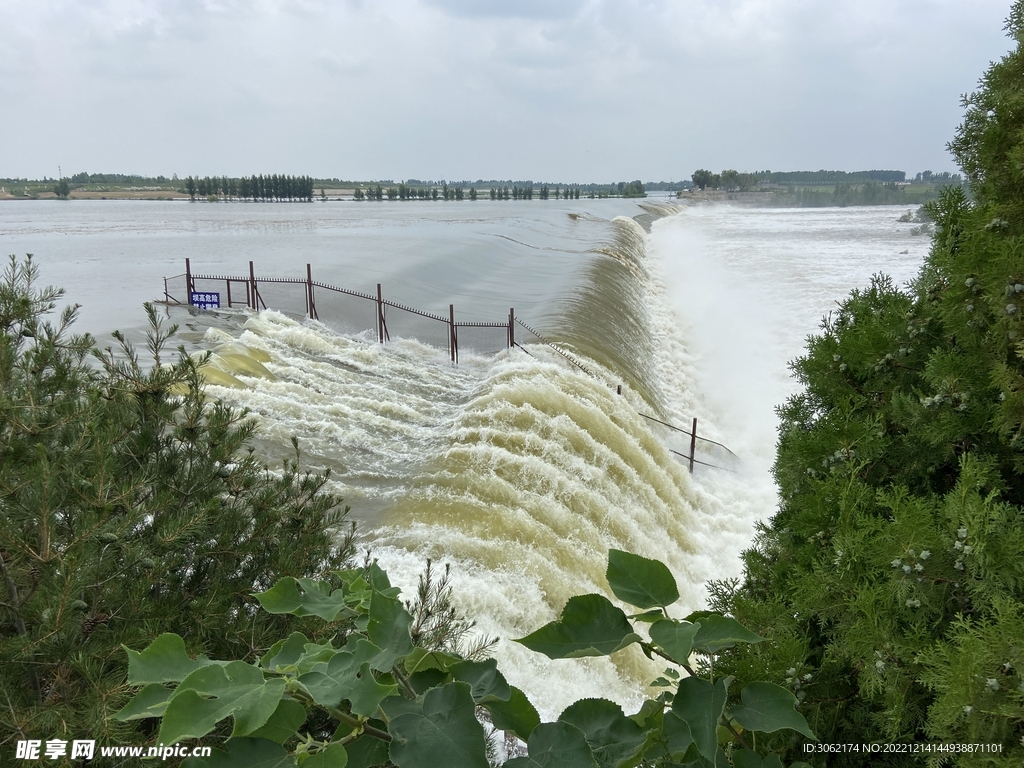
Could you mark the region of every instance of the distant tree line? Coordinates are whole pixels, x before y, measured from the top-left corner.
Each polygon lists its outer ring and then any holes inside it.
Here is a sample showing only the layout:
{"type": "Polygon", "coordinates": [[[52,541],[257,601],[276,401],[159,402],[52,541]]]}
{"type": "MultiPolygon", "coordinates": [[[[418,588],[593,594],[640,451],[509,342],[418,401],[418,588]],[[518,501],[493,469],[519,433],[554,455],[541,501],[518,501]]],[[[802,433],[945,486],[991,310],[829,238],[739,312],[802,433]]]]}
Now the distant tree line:
{"type": "Polygon", "coordinates": [[[933,173],[930,169],[916,174],[914,181],[926,183],[936,183],[941,184],[943,183],[961,185],[963,184],[963,178],[961,174],[947,172],[933,173]]]}
{"type": "Polygon", "coordinates": [[[256,201],[312,201],[314,192],[314,178],[307,176],[293,176],[274,174],[235,178],[225,176],[221,177],[197,177],[189,176],[185,179],[183,191],[194,201],[197,194],[203,197],[223,196],[227,198],[237,198],[256,201]]]}
{"type": "Polygon", "coordinates": [[[839,183],[849,183],[853,184],[871,181],[886,183],[905,182],[907,172],[895,170],[874,170],[850,172],[829,170],[807,171],[775,172],[766,170],[752,173],[761,183],[807,185],[831,185],[839,183]]]}
{"type": "Polygon", "coordinates": [[[111,174],[92,174],[82,171],[71,176],[69,180],[71,184],[105,184],[124,185],[167,184],[177,180],[176,175],[170,179],[161,175],[154,177],[147,177],[139,175],[111,174]]]}

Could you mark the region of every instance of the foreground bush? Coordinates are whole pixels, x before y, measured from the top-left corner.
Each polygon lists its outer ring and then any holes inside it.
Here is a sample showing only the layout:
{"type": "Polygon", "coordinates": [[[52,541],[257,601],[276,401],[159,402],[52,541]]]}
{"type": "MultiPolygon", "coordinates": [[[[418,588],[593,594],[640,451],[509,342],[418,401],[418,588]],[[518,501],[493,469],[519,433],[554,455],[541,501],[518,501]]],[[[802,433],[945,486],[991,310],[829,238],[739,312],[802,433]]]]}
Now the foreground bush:
{"type": "Polygon", "coordinates": [[[179,634],[190,649],[224,657],[255,658],[294,622],[259,611],[249,593],[267,588],[283,576],[316,577],[347,564],[351,554],[339,501],[323,491],[326,475],[300,473],[294,459],[278,474],[269,473],[252,455],[253,420],[204,397],[199,365],[183,353],[164,366],[164,345],[175,329],[162,330],[151,305],[148,350],[157,364],[146,372],[127,342],[119,354],[96,354],[91,337],[69,335],[75,309],[65,310],[56,326],[44,321],[62,292],[36,286],[36,269],[30,258],[20,263],[12,257],[0,282],[0,752],[13,756],[16,739],[97,739],[102,745],[148,742],[150,733],[108,717],[125,705],[130,693],[122,644],[137,647],[168,631],[179,634]]]}
{"type": "Polygon", "coordinates": [[[128,721],[161,718],[157,742],[166,745],[204,738],[231,721],[230,737],[209,761],[190,757],[185,766],[343,768],[396,765],[400,768],[486,768],[496,758],[481,719],[526,744],[526,754],[506,761],[507,768],[624,768],[638,765],[755,768],[783,768],[776,754],[763,757],[754,748],[760,732],[798,733],[814,739],[792,693],[772,683],[755,682],[730,695],[731,677],[714,677],[714,656],[735,644],[762,641],[731,618],[702,611],[682,621],[669,618],[666,609],[680,598],[673,578],[663,563],[612,549],[606,577],[616,597],[641,610],[631,618],[602,595],[572,597],[558,620],[517,641],[554,659],[608,655],[636,645],[650,657],[657,656],[671,664],[653,685],[667,689],[628,718],[617,704],[603,699],[584,699],[569,706],[554,723],[540,723],[537,711],[520,690],[509,685],[493,660],[478,661],[414,644],[410,630],[414,620],[377,564],[336,573],[341,585],[308,579],[285,578],[257,597],[268,613],[318,617],[329,625],[354,622],[358,630],[345,635],[343,643],[316,642],[297,632],[277,642],[256,664],[189,657],[180,636],[164,633],[142,652],[130,651],[129,683],[143,687],[117,718],[128,721]],[[326,717],[337,726],[333,733],[311,734],[308,722],[326,717]],[[629,618],[648,626],[642,638],[629,618]],[[691,657],[704,660],[699,672],[691,666],[691,657]]]}
{"type": "Polygon", "coordinates": [[[971,184],[972,200],[960,189],[948,189],[928,210],[937,228],[931,252],[914,285],[903,291],[882,276],[852,295],[827,320],[793,368],[804,389],[781,409],[782,424],[775,473],[781,492],[781,508],[747,555],[744,582],[715,585],[716,605],[775,642],[726,653],[721,668],[741,677],[757,676],[788,685],[803,702],[802,710],[825,743],[995,744],[984,751],[831,756],[827,765],[897,765],[944,764],[1021,766],[1024,762],[1024,353],[1024,23],[1024,3],[1017,1],[1006,26],[1018,48],[990,68],[976,93],[966,99],[967,115],[951,147],[971,184]]]}

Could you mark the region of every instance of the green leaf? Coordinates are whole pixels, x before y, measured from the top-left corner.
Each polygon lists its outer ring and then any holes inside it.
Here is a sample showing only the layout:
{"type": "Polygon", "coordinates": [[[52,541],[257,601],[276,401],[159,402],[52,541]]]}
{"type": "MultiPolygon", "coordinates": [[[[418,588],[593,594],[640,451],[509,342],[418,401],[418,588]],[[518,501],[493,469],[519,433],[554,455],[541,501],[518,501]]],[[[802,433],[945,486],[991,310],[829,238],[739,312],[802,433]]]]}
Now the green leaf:
{"type": "Polygon", "coordinates": [[[397,597],[400,593],[400,588],[393,587],[390,582],[389,578],[384,570],[380,568],[375,560],[369,567],[369,584],[373,590],[383,593],[386,597],[397,597]]]}
{"type": "Polygon", "coordinates": [[[141,653],[125,648],[129,661],[128,684],[133,685],[146,685],[151,683],[180,682],[197,669],[206,666],[219,663],[210,660],[203,655],[193,659],[188,656],[184,642],[180,636],[170,633],[164,633],[159,636],[141,653]]]}
{"type": "Polygon", "coordinates": [[[760,754],[753,750],[749,749],[741,749],[733,752],[733,764],[734,768],[762,768],[762,759],[760,754]]]}
{"type": "Polygon", "coordinates": [[[461,657],[438,651],[429,651],[418,646],[413,648],[412,652],[404,659],[403,664],[407,672],[411,674],[430,669],[438,669],[446,672],[452,665],[462,661],[461,657]]]}
{"type": "Polygon", "coordinates": [[[432,689],[424,696],[422,712],[405,714],[391,720],[388,729],[393,738],[389,751],[390,759],[400,768],[488,768],[483,728],[475,717],[475,706],[469,684],[461,682],[453,682],[441,687],[432,689]]]}
{"type": "Polygon", "coordinates": [[[388,763],[388,743],[375,737],[363,734],[345,746],[348,753],[348,768],[372,768],[388,763]]]}
{"type": "Polygon", "coordinates": [[[572,597],[563,609],[560,620],[547,624],[526,637],[514,640],[533,650],[544,654],[553,659],[608,655],[642,639],[634,633],[625,613],[601,595],[591,594],[572,597]]]}
{"type": "Polygon", "coordinates": [[[569,723],[564,722],[542,723],[536,727],[527,742],[529,756],[516,758],[505,763],[504,768],[600,768],[582,731],[569,723]]]}
{"type": "Polygon", "coordinates": [[[576,702],[564,710],[558,719],[573,725],[583,732],[595,759],[601,768],[616,768],[623,765],[631,765],[644,749],[647,739],[647,731],[626,717],[618,704],[604,699],[584,699],[576,702]]]}
{"type": "Polygon", "coordinates": [[[713,684],[703,679],[695,677],[688,677],[681,680],[672,705],[672,711],[688,725],[692,737],[702,755],[709,760],[714,761],[717,753],[717,727],[726,702],[726,680],[721,678],[713,684]]]}
{"type": "Polygon", "coordinates": [[[174,691],[158,683],[151,683],[147,685],[132,698],[127,705],[114,715],[115,720],[128,721],[162,716],[174,691]]]}
{"type": "Polygon", "coordinates": [[[372,716],[383,699],[397,692],[397,686],[380,684],[374,677],[371,670],[371,660],[378,657],[381,650],[365,639],[360,637],[352,651],[340,651],[327,663],[318,665],[311,671],[297,678],[318,704],[328,708],[335,708],[344,700],[348,700],[354,713],[366,716],[372,716]]]}
{"type": "Polygon", "coordinates": [[[522,691],[514,686],[510,686],[510,698],[506,701],[495,699],[486,702],[482,705],[490,712],[492,722],[496,729],[510,732],[524,741],[528,739],[533,730],[541,723],[538,712],[522,691]]]}
{"type": "Polygon", "coordinates": [[[777,685],[766,682],[755,682],[746,686],[740,693],[741,703],[730,710],[730,716],[746,729],[770,733],[785,728],[792,729],[812,739],[816,738],[803,715],[795,711],[797,700],[791,692],[777,685]]]}
{"type": "Polygon", "coordinates": [[[412,622],[412,617],[397,598],[387,596],[379,592],[374,592],[371,598],[367,631],[370,641],[383,651],[372,663],[373,668],[380,671],[389,671],[398,658],[406,656],[413,651],[410,629],[412,622]]]}
{"type": "Polygon", "coordinates": [[[664,705],[660,702],[648,699],[644,701],[639,711],[628,717],[640,726],[646,728],[652,728],[657,727],[657,716],[661,714],[664,710],[664,705]]]}
{"type": "Polygon", "coordinates": [[[191,757],[182,762],[182,768],[295,768],[297,764],[294,756],[286,752],[282,746],[264,739],[250,738],[231,738],[225,743],[226,751],[214,749],[209,757],[191,757]]]}
{"type": "Polygon", "coordinates": [[[337,651],[330,643],[324,644],[317,644],[309,642],[305,636],[297,632],[289,636],[286,640],[275,643],[264,657],[260,660],[260,665],[265,669],[280,672],[296,672],[300,674],[308,671],[314,667],[317,663],[329,661],[337,651]]]}
{"type": "Polygon", "coordinates": [[[423,694],[430,688],[436,687],[451,681],[448,672],[440,669],[426,669],[413,673],[408,677],[408,681],[412,688],[419,694],[423,694]]]}
{"type": "Polygon", "coordinates": [[[348,755],[345,746],[336,742],[328,745],[326,749],[321,750],[316,753],[309,756],[302,762],[302,768],[346,768],[348,761],[348,755]]]}
{"type": "Polygon", "coordinates": [[[655,609],[630,615],[629,618],[635,621],[640,621],[646,623],[652,623],[664,618],[665,616],[664,612],[660,609],[655,609]]]}
{"type": "Polygon", "coordinates": [[[343,589],[331,590],[330,583],[306,578],[296,579],[292,577],[285,577],[278,580],[271,589],[255,595],[265,610],[272,614],[289,614],[300,616],[314,615],[330,622],[355,615],[353,611],[346,606],[343,589]]]}
{"type": "Polygon", "coordinates": [[[661,562],[618,550],[609,550],[606,577],[613,592],[620,600],[642,609],[668,606],[679,599],[678,589],[674,578],[668,568],[661,562]]]}
{"type": "Polygon", "coordinates": [[[692,622],[699,622],[700,626],[693,640],[693,650],[713,654],[720,650],[733,647],[737,642],[754,643],[763,642],[763,638],[748,630],[734,619],[714,613],[701,611],[691,614],[686,620],[692,622]]]}
{"type": "Polygon", "coordinates": [[[171,697],[161,723],[159,741],[170,744],[190,738],[201,738],[213,730],[217,723],[229,716],[234,718],[233,736],[245,736],[264,725],[276,709],[285,688],[284,679],[264,680],[261,670],[242,662],[231,662],[224,666],[209,666],[198,669],[182,681],[171,697]]]}
{"type": "Polygon", "coordinates": [[[664,716],[662,733],[670,756],[683,756],[691,745],[695,743],[688,723],[672,711],[667,711],[664,716]]]}
{"type": "Polygon", "coordinates": [[[479,704],[492,700],[508,701],[511,695],[511,689],[503,675],[497,669],[497,659],[489,659],[484,661],[476,661],[466,660],[452,666],[450,671],[454,679],[469,683],[474,701],[479,704]]]}
{"type": "Polygon", "coordinates": [[[253,738],[264,738],[279,744],[283,744],[296,733],[306,720],[307,714],[305,707],[299,702],[290,698],[281,698],[274,712],[265,724],[248,735],[253,738]]]}
{"type": "Polygon", "coordinates": [[[701,625],[687,622],[681,622],[669,619],[662,619],[651,625],[650,634],[652,641],[680,665],[688,664],[689,657],[692,651],[694,639],[701,625]]]}

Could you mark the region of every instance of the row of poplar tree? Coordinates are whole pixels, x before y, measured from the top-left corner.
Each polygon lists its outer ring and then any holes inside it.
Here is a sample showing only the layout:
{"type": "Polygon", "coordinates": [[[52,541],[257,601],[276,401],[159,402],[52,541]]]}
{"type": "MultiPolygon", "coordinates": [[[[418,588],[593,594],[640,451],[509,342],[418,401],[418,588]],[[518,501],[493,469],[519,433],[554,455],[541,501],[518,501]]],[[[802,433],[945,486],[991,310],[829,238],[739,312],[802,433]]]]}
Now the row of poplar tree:
{"type": "Polygon", "coordinates": [[[250,199],[254,201],[313,201],[314,179],[308,176],[262,175],[235,178],[227,177],[186,177],[183,188],[194,202],[197,194],[202,197],[221,196],[232,198],[250,199]]]}

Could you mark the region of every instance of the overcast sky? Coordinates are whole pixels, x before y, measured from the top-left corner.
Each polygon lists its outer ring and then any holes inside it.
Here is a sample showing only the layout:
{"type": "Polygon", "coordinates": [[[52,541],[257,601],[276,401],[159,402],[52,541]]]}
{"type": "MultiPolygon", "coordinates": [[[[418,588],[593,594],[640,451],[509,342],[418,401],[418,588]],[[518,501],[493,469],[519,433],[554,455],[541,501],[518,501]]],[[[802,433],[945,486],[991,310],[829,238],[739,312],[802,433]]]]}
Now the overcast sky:
{"type": "Polygon", "coordinates": [[[1008,0],[0,0],[0,177],[38,177],[79,172],[228,175],[274,172],[352,179],[526,179],[568,182],[682,179],[698,168],[750,170],[843,169],[957,170],[944,148],[961,118],[960,95],[973,89],[988,63],[1011,48],[1003,29],[1008,0]]]}

